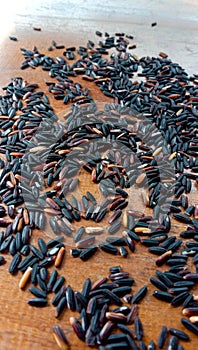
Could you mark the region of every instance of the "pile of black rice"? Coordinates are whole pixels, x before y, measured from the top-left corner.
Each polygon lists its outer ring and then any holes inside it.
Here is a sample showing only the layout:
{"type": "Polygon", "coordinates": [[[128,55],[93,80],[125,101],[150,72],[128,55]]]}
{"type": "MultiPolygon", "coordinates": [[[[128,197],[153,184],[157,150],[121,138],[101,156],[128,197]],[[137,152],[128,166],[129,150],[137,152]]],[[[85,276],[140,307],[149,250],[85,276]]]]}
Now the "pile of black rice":
{"type": "MultiPolygon", "coordinates": [[[[66,47],[53,41],[48,51],[63,49],[61,57],[53,57],[40,53],[35,46],[33,50],[21,49],[25,59],[20,69],[41,67],[49,72],[50,80],[45,82],[54,98],[70,106],[63,122],[58,119],[45,93],[39,90],[37,83],[29,84],[20,77],[13,78],[0,97],[0,121],[1,125],[0,146],[1,159],[0,190],[0,224],[3,230],[0,234],[0,253],[14,256],[8,269],[10,273],[23,272],[19,287],[24,288],[27,282],[31,281],[30,293],[34,296],[27,301],[31,306],[40,307],[48,304],[47,293],[54,293],[52,303],[56,308],[56,318],[68,308],[79,313],[79,318],[71,317],[70,322],[79,339],[89,346],[112,350],[117,349],[156,349],[155,341],[145,344],[143,326],[138,314],[138,305],[148,292],[147,286],[143,286],[136,294],[132,295],[133,278],[119,266],[112,266],[109,277],[104,277],[94,283],[87,277],[80,293],[67,284],[63,276],[58,276],[57,268],[62,264],[67,243],[73,246],[69,254],[84,261],[89,259],[100,250],[126,258],[128,254],[134,253],[137,244],[145,245],[150,253],[155,254],[157,267],[167,266],[167,271],[156,270],[156,277],[151,276],[150,281],[157,289],[153,292],[154,297],[175,307],[183,305],[182,325],[198,336],[198,297],[190,290],[196,287],[198,280],[198,205],[191,202],[187,195],[193,190],[196,194],[198,181],[198,104],[197,75],[189,76],[179,64],[172,62],[165,53],[160,52],[159,57],[139,57],[129,52],[136,47],[129,42],[134,38],[124,33],[117,33],[113,36],[96,31],[101,39],[97,47],[90,39],[85,47],[66,47]],[[79,172],[82,168],[89,175],[92,182],[96,184],[103,199],[99,201],[89,190],[80,198],[74,195],[79,183],[79,172]],[[130,207],[130,190],[133,187],[142,189],[142,199],[144,206],[152,209],[153,215],[147,215],[130,207]],[[93,82],[111,102],[105,104],[103,109],[99,108],[82,81],[93,82]],[[31,243],[31,237],[35,229],[45,230],[49,223],[55,237],[46,242],[39,237],[37,246],[31,243]],[[176,220],[186,225],[185,229],[176,236],[170,234],[172,220],[176,220]],[[192,258],[194,271],[189,271],[188,257],[192,258]],[[74,223],[88,221],[77,229],[74,223]],[[49,273],[49,268],[54,265],[55,269],[49,273]]],[[[190,337],[184,331],[173,328],[168,329],[164,324],[157,343],[160,350],[166,346],[169,350],[184,349],[179,340],[189,341],[190,337]]],[[[53,332],[57,345],[62,349],[70,349],[66,335],[59,326],[55,326],[53,332]]],[[[0,256],[0,264],[5,264],[5,257],[0,256]]]]}

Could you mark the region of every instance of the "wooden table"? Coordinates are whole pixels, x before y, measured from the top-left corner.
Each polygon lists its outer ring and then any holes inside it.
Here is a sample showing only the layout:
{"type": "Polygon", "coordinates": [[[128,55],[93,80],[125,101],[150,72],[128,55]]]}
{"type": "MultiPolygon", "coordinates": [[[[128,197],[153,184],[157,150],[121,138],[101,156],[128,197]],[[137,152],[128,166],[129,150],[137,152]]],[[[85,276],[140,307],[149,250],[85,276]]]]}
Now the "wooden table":
{"type": "MultiPolygon", "coordinates": [[[[22,1],[11,1],[7,0],[1,5],[0,40],[0,86],[7,84],[13,76],[21,76],[29,82],[37,82],[41,88],[47,91],[45,83],[49,76],[40,69],[20,71],[20,66],[22,59],[19,47],[30,49],[36,44],[40,51],[48,54],[47,49],[53,39],[58,43],[77,46],[86,44],[88,39],[98,40],[95,36],[95,30],[107,31],[112,34],[121,31],[134,35],[134,43],[138,45],[134,53],[139,56],[144,55],[157,55],[161,51],[166,52],[172,60],[181,64],[189,74],[195,73],[197,68],[197,54],[198,24],[197,20],[198,4],[197,0],[173,0],[153,1],[141,0],[137,1],[127,0],[122,2],[107,0],[103,3],[97,0],[59,1],[46,0],[22,1]],[[8,35],[15,35],[18,39],[17,43],[9,40],[8,35]],[[42,31],[34,31],[33,26],[41,27],[42,31]],[[151,27],[151,22],[157,22],[157,27],[151,27]]],[[[13,277],[7,272],[11,256],[6,256],[7,265],[0,267],[1,276],[0,281],[0,350],[48,350],[57,348],[52,335],[52,326],[59,323],[67,334],[72,349],[86,349],[85,345],[77,339],[69,324],[70,311],[66,311],[60,319],[56,320],[54,315],[55,311],[51,305],[42,309],[32,308],[26,304],[30,294],[28,290],[22,291],[18,288],[19,275],[13,277]]],[[[152,339],[156,341],[162,325],[183,329],[180,323],[181,313],[181,308],[173,308],[168,304],[159,302],[152,297],[153,286],[149,283],[149,277],[155,274],[155,257],[147,253],[147,249],[137,244],[136,252],[125,259],[100,252],[87,262],[83,263],[70,257],[68,248],[63,266],[60,271],[75,290],[80,290],[85,277],[89,277],[94,281],[103,276],[108,276],[109,267],[119,264],[134,277],[136,282],[133,288],[134,294],[142,285],[148,285],[149,293],[139,307],[139,313],[144,325],[146,344],[152,339]]],[[[101,101],[105,101],[99,90],[84,81],[84,86],[88,86],[93,97],[101,101]]],[[[198,339],[191,334],[192,342],[186,344],[184,349],[195,350],[198,346],[198,339]]],[[[63,105],[49,96],[52,105],[57,113],[62,111],[63,105]]],[[[178,234],[183,229],[177,222],[173,222],[171,233],[178,234]]],[[[197,190],[195,189],[192,199],[197,204],[197,190]]],[[[62,51],[58,51],[51,53],[58,56],[62,51]]],[[[193,290],[197,294],[198,286],[193,290]]]]}

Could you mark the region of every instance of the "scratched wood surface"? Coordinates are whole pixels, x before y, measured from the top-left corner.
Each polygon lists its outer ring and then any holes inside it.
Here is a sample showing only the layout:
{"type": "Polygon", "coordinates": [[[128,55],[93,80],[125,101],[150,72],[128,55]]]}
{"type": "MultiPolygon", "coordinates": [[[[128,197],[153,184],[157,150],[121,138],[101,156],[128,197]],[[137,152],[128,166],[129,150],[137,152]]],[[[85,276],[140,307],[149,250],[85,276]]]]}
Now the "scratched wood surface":
{"type": "MultiPolygon", "coordinates": [[[[47,48],[53,39],[58,43],[67,45],[85,45],[88,39],[97,40],[95,36],[95,30],[107,31],[112,34],[121,31],[134,35],[134,43],[138,46],[134,53],[139,56],[144,55],[156,55],[161,51],[165,51],[173,61],[180,63],[191,74],[197,72],[198,24],[197,20],[198,4],[196,0],[173,0],[153,1],[141,0],[137,1],[127,0],[123,2],[108,0],[102,3],[98,0],[58,1],[53,0],[17,1],[5,1],[1,8],[0,19],[0,86],[7,84],[13,76],[21,76],[30,83],[37,82],[41,89],[47,92],[45,82],[48,78],[48,74],[39,68],[35,70],[30,69],[21,72],[19,68],[22,60],[20,47],[31,49],[35,44],[40,51],[48,54],[47,48]],[[18,37],[17,43],[8,39],[9,34],[18,37]],[[34,31],[32,26],[41,27],[41,32],[34,31]],[[151,27],[151,22],[158,22],[156,27],[151,27]]],[[[6,256],[7,265],[0,267],[0,350],[42,350],[57,349],[52,334],[53,325],[58,324],[66,331],[68,339],[71,344],[71,350],[86,349],[85,345],[77,339],[69,324],[69,317],[73,314],[67,310],[59,320],[55,319],[55,310],[51,305],[39,310],[27,305],[27,300],[30,295],[27,288],[23,291],[19,290],[18,285],[20,273],[13,277],[7,272],[11,256],[6,256]]],[[[103,276],[107,276],[109,267],[120,264],[136,281],[133,288],[133,294],[143,285],[148,285],[148,294],[139,306],[139,314],[143,322],[145,333],[145,342],[148,343],[152,339],[156,341],[163,324],[185,330],[180,323],[181,313],[181,307],[173,308],[168,304],[158,301],[152,297],[153,286],[149,282],[149,277],[155,274],[155,257],[147,253],[147,249],[137,244],[136,251],[126,259],[116,256],[111,256],[102,252],[97,253],[92,259],[83,263],[79,260],[70,257],[68,247],[62,268],[59,273],[65,276],[67,282],[76,290],[80,290],[84,279],[89,277],[94,281],[103,276]]],[[[108,102],[95,86],[84,81],[82,86],[87,86],[93,98],[102,102],[108,102]]],[[[190,335],[193,341],[184,345],[186,350],[194,350],[198,348],[198,341],[196,336],[190,335]]],[[[49,96],[56,113],[63,112],[63,104],[49,96]]],[[[183,227],[174,221],[170,234],[179,235],[183,227]]],[[[82,176],[81,183],[82,193],[87,187],[91,189],[91,183],[82,176]]],[[[52,236],[48,229],[44,232],[34,232],[35,241],[38,236],[47,237],[52,236]]],[[[194,189],[191,199],[191,203],[197,203],[197,189],[194,189]]],[[[142,204],[132,197],[131,197],[134,207],[142,204]]],[[[62,51],[56,50],[51,54],[56,56],[60,55],[62,51]]],[[[198,294],[197,286],[193,293],[198,294]]],[[[162,271],[167,268],[163,266],[162,271]]]]}

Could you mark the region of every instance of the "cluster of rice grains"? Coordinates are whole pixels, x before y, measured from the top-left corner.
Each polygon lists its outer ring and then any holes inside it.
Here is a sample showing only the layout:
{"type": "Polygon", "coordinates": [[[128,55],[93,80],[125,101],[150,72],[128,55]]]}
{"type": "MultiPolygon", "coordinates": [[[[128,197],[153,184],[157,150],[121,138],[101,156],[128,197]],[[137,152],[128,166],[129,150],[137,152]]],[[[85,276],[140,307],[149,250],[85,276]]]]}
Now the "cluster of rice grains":
{"type": "MultiPolygon", "coordinates": [[[[29,305],[41,307],[48,304],[47,293],[55,293],[51,303],[56,307],[56,318],[67,308],[80,314],[79,318],[71,317],[70,322],[77,336],[89,346],[97,346],[101,349],[116,349],[151,350],[157,348],[153,341],[146,347],[143,338],[143,326],[138,315],[138,304],[148,292],[145,285],[133,296],[131,287],[134,280],[118,266],[110,268],[110,278],[102,278],[94,284],[87,278],[81,292],[73,290],[58,273],[56,269],[49,273],[48,267],[60,267],[65,253],[64,241],[70,248],[70,255],[86,261],[100,250],[125,257],[135,250],[137,243],[146,246],[149,252],[156,255],[156,277],[152,276],[149,281],[157,288],[152,296],[174,306],[183,306],[183,316],[181,324],[198,336],[198,297],[189,291],[198,283],[198,206],[187,196],[193,187],[196,192],[198,183],[197,134],[198,118],[197,75],[189,77],[183,68],[169,59],[162,51],[158,58],[150,57],[139,58],[128,51],[136,46],[129,44],[133,36],[118,33],[112,38],[105,32],[105,39],[97,47],[89,40],[86,47],[70,47],[65,50],[62,57],[53,58],[40,53],[36,47],[32,50],[21,49],[25,59],[21,68],[42,66],[54,80],[46,82],[50,93],[65,104],[73,102],[65,117],[65,121],[60,121],[55,114],[47,96],[37,89],[37,84],[29,84],[21,78],[15,78],[4,89],[4,94],[0,96],[1,154],[0,194],[2,204],[0,208],[0,226],[6,228],[0,234],[0,250],[2,254],[7,252],[13,256],[8,272],[13,274],[20,270],[23,274],[18,287],[23,288],[31,281],[30,293],[34,296],[28,300],[29,305]],[[97,85],[106,97],[114,98],[114,102],[99,108],[85,87],[78,82],[77,78],[97,85]],[[48,231],[50,226],[54,237],[47,242],[39,237],[37,247],[31,243],[31,236],[35,228],[48,231]],[[90,178],[93,188],[97,188],[94,194],[88,190],[79,198],[78,188],[81,184],[81,173],[90,178]],[[171,233],[171,222],[182,222],[186,227],[179,237],[171,233]],[[131,197],[134,192],[137,200],[142,202],[142,211],[134,209],[131,197]],[[158,269],[163,265],[167,265],[169,270],[162,272],[158,269]],[[188,260],[190,256],[193,270],[189,271],[188,260]],[[147,216],[145,208],[152,208],[147,216]],[[142,198],[136,197],[139,190],[142,198]],[[68,60],[75,63],[69,65],[68,60]]],[[[190,341],[189,336],[181,330],[163,326],[157,342],[159,348],[166,346],[170,350],[183,350],[180,340],[190,341]]],[[[53,332],[55,340],[62,350],[70,347],[65,334],[59,326],[55,326],[53,332]]],[[[53,41],[49,50],[64,49],[64,45],[58,45],[53,41]]],[[[0,266],[5,263],[4,257],[0,255],[0,266]]]]}

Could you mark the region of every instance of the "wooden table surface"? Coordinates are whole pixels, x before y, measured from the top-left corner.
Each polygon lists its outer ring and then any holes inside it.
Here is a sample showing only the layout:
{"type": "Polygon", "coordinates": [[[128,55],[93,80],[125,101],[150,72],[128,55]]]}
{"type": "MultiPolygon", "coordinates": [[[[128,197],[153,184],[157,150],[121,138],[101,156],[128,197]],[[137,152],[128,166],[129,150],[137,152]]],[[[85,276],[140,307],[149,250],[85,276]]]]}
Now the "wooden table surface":
{"type": "MultiPolygon", "coordinates": [[[[156,56],[160,51],[165,51],[173,61],[180,63],[191,74],[197,72],[198,34],[198,2],[194,0],[171,0],[151,1],[143,0],[135,1],[131,0],[117,1],[107,0],[103,2],[98,0],[58,1],[54,0],[14,1],[5,0],[1,5],[0,20],[0,86],[7,84],[13,76],[21,76],[31,83],[36,82],[47,92],[45,82],[48,78],[48,74],[40,69],[20,71],[22,56],[19,49],[23,47],[29,49],[36,45],[40,51],[48,54],[47,49],[53,39],[58,43],[67,45],[85,45],[88,39],[98,40],[95,36],[95,30],[107,31],[112,34],[121,31],[134,35],[134,43],[138,46],[134,53],[139,56],[144,55],[156,56]],[[9,34],[18,37],[18,42],[8,40],[9,34]],[[33,26],[42,28],[40,32],[34,31],[33,26]],[[157,22],[157,27],[151,27],[151,22],[157,22]]],[[[39,310],[27,305],[27,300],[30,295],[27,289],[23,291],[19,290],[18,285],[20,274],[13,277],[7,272],[11,256],[6,256],[7,263],[4,267],[0,267],[0,350],[42,350],[57,349],[52,334],[53,325],[60,324],[67,334],[72,349],[86,349],[85,345],[77,339],[69,324],[70,311],[66,311],[60,319],[55,319],[55,311],[50,302],[48,307],[39,310]]],[[[142,285],[147,285],[149,289],[148,294],[139,307],[139,313],[144,325],[146,344],[152,339],[156,341],[162,325],[185,330],[180,323],[181,313],[181,308],[173,308],[168,304],[160,302],[152,297],[153,286],[149,283],[149,277],[155,274],[155,256],[149,255],[146,249],[138,244],[135,253],[124,259],[118,256],[111,256],[101,252],[97,254],[90,260],[84,263],[69,256],[69,249],[67,249],[65,260],[59,274],[66,276],[66,281],[76,290],[80,290],[84,279],[89,277],[94,281],[103,276],[108,276],[108,270],[110,266],[119,264],[134,277],[136,282],[133,288],[134,294],[142,285]]],[[[93,86],[84,82],[84,86],[89,86],[93,98],[105,102],[104,96],[93,86]]],[[[194,350],[198,348],[198,341],[196,336],[190,335],[193,341],[184,345],[186,350],[194,350]]],[[[57,113],[62,111],[63,104],[49,96],[52,105],[57,113]]],[[[183,228],[177,222],[173,222],[171,234],[179,234],[183,228]]],[[[197,188],[190,200],[197,204],[197,188]]],[[[61,54],[61,50],[51,53],[57,56],[61,54]]],[[[46,232],[39,232],[39,236],[45,237],[46,232]]],[[[197,286],[193,291],[198,294],[197,286]]]]}

